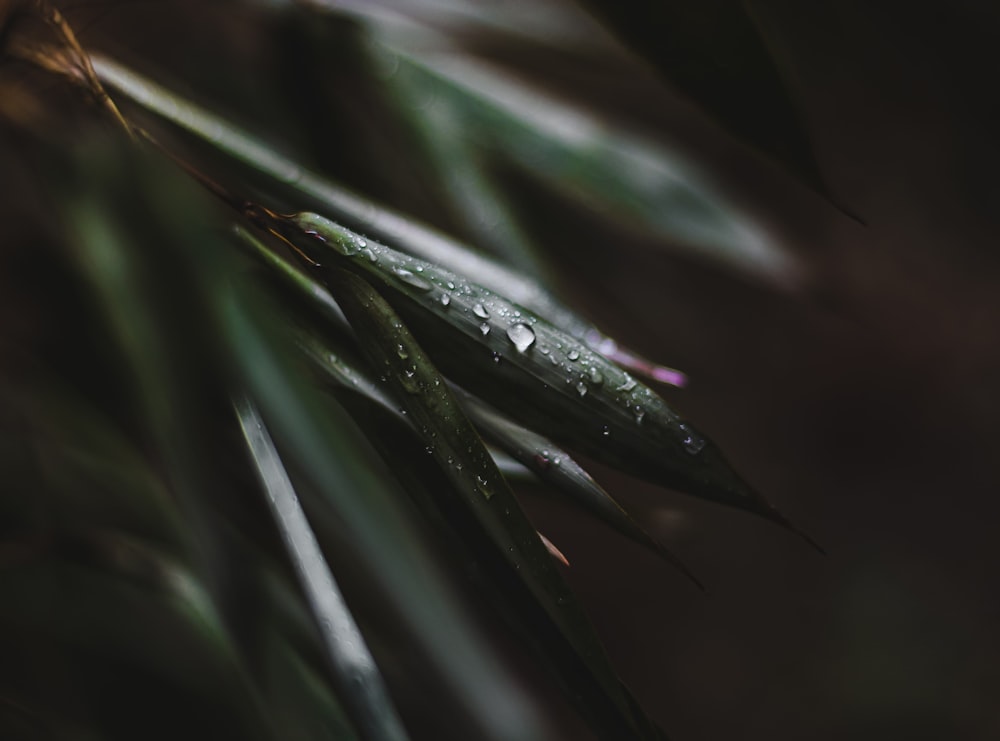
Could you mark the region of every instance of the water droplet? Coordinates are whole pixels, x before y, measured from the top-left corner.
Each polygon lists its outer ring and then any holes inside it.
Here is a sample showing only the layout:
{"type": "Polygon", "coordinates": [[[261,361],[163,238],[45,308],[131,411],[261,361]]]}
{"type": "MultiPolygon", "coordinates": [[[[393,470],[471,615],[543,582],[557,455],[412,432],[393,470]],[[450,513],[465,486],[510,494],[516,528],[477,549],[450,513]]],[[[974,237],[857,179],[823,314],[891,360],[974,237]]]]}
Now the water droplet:
{"type": "Polygon", "coordinates": [[[416,274],[405,268],[399,267],[394,267],[391,271],[405,283],[422,291],[428,291],[434,286],[426,279],[416,274]]]}
{"type": "Polygon", "coordinates": [[[536,337],[532,328],[525,324],[521,323],[510,325],[506,332],[508,337],[515,346],[518,352],[523,353],[535,342],[536,337]]]}
{"type": "Polygon", "coordinates": [[[602,436],[605,437],[609,437],[611,433],[609,427],[605,424],[602,428],[602,436]]]}
{"type": "Polygon", "coordinates": [[[450,281],[450,280],[446,282],[446,285],[449,290],[453,290],[456,288],[456,284],[452,281],[450,281]]]}
{"type": "Polygon", "coordinates": [[[444,306],[448,306],[451,301],[451,295],[445,292],[440,295],[439,299],[440,303],[444,306]]]}
{"type": "Polygon", "coordinates": [[[680,431],[683,433],[682,444],[686,452],[692,455],[696,455],[703,450],[706,444],[706,440],[695,433],[685,424],[681,423],[679,426],[680,431]]]}
{"type": "Polygon", "coordinates": [[[493,362],[497,364],[500,364],[502,360],[502,354],[497,351],[493,351],[491,355],[493,362]]]}
{"type": "Polygon", "coordinates": [[[624,382],[615,389],[621,391],[631,391],[637,384],[636,380],[630,376],[626,374],[624,382]]]}
{"type": "Polygon", "coordinates": [[[576,384],[576,389],[579,395],[582,397],[586,396],[588,389],[586,385],[582,380],[576,384]]]}
{"type": "Polygon", "coordinates": [[[482,303],[476,303],[473,307],[473,313],[478,317],[482,319],[488,319],[490,315],[487,309],[484,307],[482,303]]]}
{"type": "Polygon", "coordinates": [[[371,263],[377,263],[379,258],[376,252],[372,249],[368,249],[365,254],[371,263]]]}
{"type": "Polygon", "coordinates": [[[574,348],[568,352],[567,357],[570,361],[575,361],[579,359],[580,355],[579,351],[574,348]]]}
{"type": "Polygon", "coordinates": [[[645,409],[640,405],[635,405],[633,409],[633,413],[637,424],[641,424],[643,420],[646,413],[645,409]]]}
{"type": "Polygon", "coordinates": [[[359,248],[364,248],[367,246],[367,242],[363,239],[359,239],[357,245],[358,243],[359,248]]]}
{"type": "Polygon", "coordinates": [[[599,385],[603,383],[604,377],[596,366],[592,366],[589,370],[589,380],[595,385],[599,385]]]}
{"type": "Polygon", "coordinates": [[[484,336],[489,334],[490,330],[490,326],[487,322],[483,322],[479,328],[481,332],[484,336]]]}
{"type": "Polygon", "coordinates": [[[541,354],[546,355],[548,355],[550,351],[548,347],[547,346],[539,345],[538,350],[541,354]]]}
{"type": "Polygon", "coordinates": [[[397,344],[397,354],[400,359],[403,360],[407,359],[409,357],[408,353],[405,347],[401,344],[397,344]]]}
{"type": "Polygon", "coordinates": [[[399,380],[404,390],[411,394],[418,394],[420,390],[418,384],[414,378],[413,374],[408,371],[399,376],[399,380]]]}

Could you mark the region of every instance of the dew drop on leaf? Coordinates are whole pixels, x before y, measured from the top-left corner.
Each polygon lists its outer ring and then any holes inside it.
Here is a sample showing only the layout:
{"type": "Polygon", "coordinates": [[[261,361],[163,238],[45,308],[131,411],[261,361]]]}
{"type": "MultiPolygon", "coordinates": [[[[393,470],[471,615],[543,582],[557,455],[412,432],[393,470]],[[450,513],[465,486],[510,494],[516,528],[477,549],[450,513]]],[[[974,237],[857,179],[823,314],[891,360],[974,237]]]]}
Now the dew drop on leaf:
{"type": "Polygon", "coordinates": [[[630,376],[626,375],[624,382],[615,389],[621,391],[631,391],[637,384],[636,380],[630,376]]]}
{"type": "Polygon", "coordinates": [[[431,289],[432,285],[427,279],[420,276],[405,268],[400,267],[396,267],[391,271],[405,283],[421,291],[427,291],[431,289]]]}
{"type": "Polygon", "coordinates": [[[588,390],[586,385],[582,380],[576,384],[576,389],[580,396],[582,397],[586,396],[588,390]]]}
{"type": "Polygon", "coordinates": [[[480,326],[480,331],[484,336],[489,334],[490,330],[490,325],[484,321],[480,326]]]}
{"type": "Polygon", "coordinates": [[[575,361],[579,359],[580,355],[579,350],[573,349],[568,352],[567,357],[570,361],[575,361]]]}
{"type": "Polygon", "coordinates": [[[682,445],[687,453],[694,455],[698,454],[705,447],[706,442],[703,438],[696,434],[685,424],[682,423],[678,426],[683,434],[682,445]]]}
{"type": "Polygon", "coordinates": [[[535,341],[536,337],[534,332],[528,325],[521,323],[517,323],[509,326],[506,333],[508,337],[515,346],[518,352],[523,353],[527,351],[535,341]]]}
{"type": "Polygon", "coordinates": [[[451,295],[445,292],[440,295],[439,299],[440,303],[444,306],[448,306],[451,301],[451,295]]]}

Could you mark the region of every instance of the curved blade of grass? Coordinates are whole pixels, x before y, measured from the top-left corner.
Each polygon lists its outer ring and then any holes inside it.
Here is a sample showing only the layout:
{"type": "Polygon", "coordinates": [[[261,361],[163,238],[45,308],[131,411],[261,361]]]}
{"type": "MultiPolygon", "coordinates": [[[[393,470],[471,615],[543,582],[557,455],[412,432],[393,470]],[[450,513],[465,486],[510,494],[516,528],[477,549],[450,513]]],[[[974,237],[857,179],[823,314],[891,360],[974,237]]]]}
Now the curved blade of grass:
{"type": "Polygon", "coordinates": [[[102,82],[148,110],[213,145],[226,154],[312,201],[316,207],[335,218],[380,240],[396,245],[407,252],[466,276],[546,318],[555,326],[598,349],[614,353],[613,359],[636,372],[666,383],[683,386],[685,376],[676,370],[655,364],[634,353],[620,349],[593,325],[560,302],[532,278],[488,258],[436,231],[365,199],[327,180],[283,157],[244,131],[107,57],[96,54],[92,57],[94,68],[102,82]]]}
{"type": "MultiPolygon", "coordinates": [[[[629,516],[572,458],[568,453],[549,441],[507,419],[452,384],[448,384],[468,418],[484,436],[499,445],[501,451],[487,450],[498,469],[507,476],[503,466],[508,463],[527,475],[533,473],[542,480],[569,493],[571,498],[629,537],[646,546],[679,568],[701,586],[667,550],[644,532],[629,516]]],[[[326,378],[342,388],[356,392],[383,407],[403,423],[413,429],[413,420],[403,412],[352,356],[341,347],[335,352],[313,334],[300,330],[294,332],[301,348],[310,357],[326,378]]],[[[568,565],[567,558],[540,532],[539,537],[556,559],[568,565]]]]}
{"type": "MultiPolygon", "coordinates": [[[[512,421],[471,395],[450,384],[470,419],[484,436],[541,479],[567,494],[572,499],[627,537],[643,545],[679,569],[702,589],[702,584],[667,548],[647,534],[616,501],[565,451],[550,440],[512,421]]],[[[393,402],[354,358],[341,347],[336,353],[313,333],[300,330],[294,332],[299,345],[326,375],[345,388],[352,389],[373,400],[404,419],[393,402]]],[[[233,232],[270,265],[295,289],[313,302],[327,319],[349,330],[341,310],[323,286],[279,256],[252,233],[237,225],[233,232]]],[[[407,425],[413,421],[405,417],[407,425]]]]}
{"type": "Polygon", "coordinates": [[[644,546],[679,570],[702,590],[703,585],[675,555],[641,528],[623,507],[614,499],[565,451],[548,439],[510,420],[488,405],[468,394],[458,396],[465,411],[487,439],[497,445],[542,479],[569,496],[572,500],[626,537],[644,546]]]}
{"type": "MultiPolygon", "coordinates": [[[[550,440],[514,422],[469,394],[460,392],[453,385],[463,409],[480,432],[544,481],[564,492],[572,499],[624,535],[645,546],[678,568],[701,588],[702,584],[668,549],[646,533],[616,501],[565,451],[550,440]]],[[[398,414],[398,408],[355,359],[340,348],[336,353],[315,335],[300,330],[296,335],[300,346],[326,374],[344,387],[353,389],[398,414]]],[[[344,328],[349,329],[339,307],[323,286],[279,256],[254,234],[237,225],[233,232],[303,296],[308,297],[327,319],[344,328]]]]}
{"type": "Polygon", "coordinates": [[[450,204],[478,245],[496,255],[505,263],[525,274],[545,278],[549,271],[529,238],[519,226],[503,195],[487,172],[481,152],[476,152],[467,135],[468,116],[450,101],[438,97],[426,86],[410,84],[409,75],[400,75],[398,65],[381,58],[385,54],[375,54],[382,66],[392,65],[393,74],[385,76],[385,85],[396,106],[397,118],[405,122],[413,133],[428,164],[426,168],[441,184],[450,204]]]}
{"type": "MultiPolygon", "coordinates": [[[[212,347],[214,323],[206,320],[207,307],[199,282],[206,263],[189,264],[178,253],[177,244],[190,244],[190,250],[210,250],[205,221],[208,211],[202,195],[163,163],[136,156],[138,152],[91,141],[67,180],[87,185],[69,195],[64,212],[76,261],[101,305],[109,331],[125,360],[126,378],[133,379],[135,412],[164,468],[164,476],[184,518],[185,544],[237,657],[245,666],[249,682],[256,679],[248,668],[256,663],[258,647],[250,637],[264,627],[260,613],[247,609],[243,599],[248,582],[233,577],[242,566],[234,550],[233,531],[220,515],[219,498],[231,488],[215,455],[222,432],[209,412],[216,402],[222,374],[212,347]]],[[[263,707],[253,707],[271,733],[263,707]]]]}
{"type": "Polygon", "coordinates": [[[448,386],[392,308],[365,279],[345,270],[332,268],[325,273],[333,293],[354,328],[372,365],[382,370],[396,399],[405,407],[432,454],[451,479],[467,511],[521,581],[573,649],[599,689],[589,701],[611,703],[603,712],[616,715],[619,730],[645,738],[658,738],[662,735],[641,711],[615,675],[586,616],[571,591],[556,570],[545,547],[539,539],[448,386]]]}
{"type": "Polygon", "coordinates": [[[432,559],[421,535],[407,519],[396,498],[400,493],[380,471],[353,463],[365,459],[357,431],[344,412],[302,384],[290,359],[292,349],[284,344],[281,331],[270,326],[266,297],[245,288],[221,286],[215,293],[215,307],[227,328],[228,345],[270,428],[306,480],[323,497],[319,503],[346,525],[355,566],[368,574],[369,588],[396,622],[412,639],[412,648],[424,661],[427,673],[446,687],[453,705],[475,725],[475,737],[500,741],[542,740],[550,737],[537,709],[524,694],[462,608],[432,559]]]}
{"type": "Polygon", "coordinates": [[[281,217],[257,209],[253,217],[293,241],[312,262],[318,278],[326,279],[328,265],[342,265],[370,280],[391,297],[397,309],[432,352],[447,375],[472,392],[503,409],[520,422],[564,444],[635,475],[701,497],[749,511],[797,532],[788,520],[736,474],[718,448],[669,407],[662,398],[613,363],[528,310],[487,289],[436,266],[369,240],[315,213],[281,217]]]}
{"type": "Polygon", "coordinates": [[[446,106],[464,122],[463,130],[505,162],[511,162],[564,193],[570,193],[633,227],[643,228],[674,244],[684,244],[694,253],[784,286],[798,269],[791,257],[758,227],[698,181],[694,170],[662,147],[615,128],[591,114],[558,101],[463,55],[430,61],[394,48],[386,50],[396,83],[434,102],[430,106],[446,106]]]}
{"type": "Polygon", "coordinates": [[[377,667],[328,567],[279,455],[262,420],[252,402],[244,396],[237,398],[234,404],[241,427],[269,506],[296,571],[324,642],[329,660],[344,706],[357,726],[363,738],[378,741],[401,741],[408,738],[377,667]]]}

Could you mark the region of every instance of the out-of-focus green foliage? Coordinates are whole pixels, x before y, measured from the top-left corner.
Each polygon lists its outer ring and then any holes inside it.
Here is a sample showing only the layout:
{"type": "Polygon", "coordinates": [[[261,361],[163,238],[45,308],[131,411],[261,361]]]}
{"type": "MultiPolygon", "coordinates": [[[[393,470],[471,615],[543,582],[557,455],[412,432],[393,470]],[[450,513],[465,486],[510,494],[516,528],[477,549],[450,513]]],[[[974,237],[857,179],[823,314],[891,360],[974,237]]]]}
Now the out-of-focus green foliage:
{"type": "MultiPolygon", "coordinates": [[[[591,514],[675,564],[679,562],[570,455],[581,454],[660,485],[788,524],[726,461],[718,448],[635,375],[682,385],[683,376],[621,347],[560,298],[547,248],[518,219],[512,192],[495,168],[499,161],[608,220],[750,276],[783,284],[796,271],[779,247],[665,149],[454,54],[448,61],[421,53],[417,38],[448,45],[448,32],[386,22],[375,7],[330,12],[310,3],[224,3],[232,17],[205,16],[248,42],[279,29],[284,44],[321,63],[327,50],[353,43],[363,98],[384,103],[372,128],[394,126],[410,139],[413,165],[430,175],[424,194],[397,177],[401,200],[425,198],[461,235],[455,238],[321,171],[323,155],[296,139],[352,103],[349,94],[326,84],[314,90],[317,118],[255,138],[243,130],[267,129],[246,113],[231,125],[221,113],[247,101],[199,90],[204,109],[183,100],[149,62],[145,78],[105,52],[91,60],[62,17],[46,2],[0,3],[4,65],[20,74],[0,78],[0,157],[20,183],[4,253],[12,288],[25,292],[30,327],[0,326],[2,405],[0,412],[0,634],[14,641],[11,676],[30,663],[35,673],[0,699],[0,716],[12,737],[343,739],[468,738],[520,741],[561,737],[562,718],[523,681],[525,663],[562,692],[578,723],[602,739],[663,739],[664,734],[616,675],[593,626],[479,434],[591,514]],[[518,645],[519,659],[502,655],[502,641],[518,645]],[[281,141],[299,145],[301,160],[284,153],[281,141]]],[[[395,179],[385,151],[365,161],[357,181],[395,179]]],[[[352,144],[333,134],[324,151],[348,154],[352,144]]],[[[256,101],[259,110],[288,111],[277,96],[256,101]]]]}

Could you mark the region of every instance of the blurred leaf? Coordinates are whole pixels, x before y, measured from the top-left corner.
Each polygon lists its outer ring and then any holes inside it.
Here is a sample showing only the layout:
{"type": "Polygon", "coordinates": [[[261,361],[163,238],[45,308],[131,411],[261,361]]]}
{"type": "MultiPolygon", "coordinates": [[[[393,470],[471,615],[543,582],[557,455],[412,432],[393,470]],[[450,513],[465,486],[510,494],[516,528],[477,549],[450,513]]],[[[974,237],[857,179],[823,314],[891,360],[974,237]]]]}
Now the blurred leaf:
{"type": "Polygon", "coordinates": [[[428,676],[447,688],[451,707],[472,725],[478,738],[515,740],[548,738],[536,709],[525,697],[462,608],[433,561],[420,533],[406,517],[398,502],[399,491],[378,470],[368,465],[356,428],[341,409],[306,389],[289,359],[295,354],[265,316],[266,299],[258,293],[222,288],[215,294],[215,310],[226,323],[227,345],[259,403],[265,420],[312,489],[322,497],[312,505],[324,508],[345,524],[354,566],[368,574],[368,587],[383,609],[412,640],[412,649],[420,654],[428,676]]]}
{"type": "MultiPolygon", "coordinates": [[[[495,444],[544,482],[556,488],[575,502],[624,535],[648,548],[669,563],[677,567],[697,584],[702,585],[667,548],[648,535],[614,499],[564,450],[550,440],[514,422],[476,398],[453,385],[449,385],[463,411],[485,439],[495,444]]],[[[339,342],[335,347],[311,331],[296,332],[300,346],[321,370],[324,376],[338,386],[357,393],[375,402],[411,426],[410,418],[401,414],[394,402],[376,382],[350,348],[339,342]]]]}
{"type": "Polygon", "coordinates": [[[649,549],[667,562],[677,568],[702,589],[701,583],[672,552],[642,529],[621,505],[615,500],[564,450],[548,439],[510,420],[496,410],[470,395],[462,393],[459,397],[466,412],[487,439],[500,447],[533,472],[543,481],[552,485],[582,507],[625,536],[649,549]]]}
{"type": "Polygon", "coordinates": [[[596,686],[591,689],[586,702],[592,712],[611,714],[619,733],[628,732],[643,738],[661,738],[660,732],[644,714],[615,675],[582,608],[556,570],[545,547],[526,518],[475,431],[434,366],[386,301],[362,277],[333,267],[323,272],[334,294],[354,328],[372,365],[382,370],[396,399],[407,409],[430,452],[449,477],[469,514],[556,626],[593,677],[596,686]],[[610,707],[598,710],[595,703],[608,702],[610,707]]]}
{"type": "Polygon", "coordinates": [[[436,90],[411,74],[403,74],[397,57],[386,61],[384,49],[375,57],[382,68],[388,67],[384,84],[396,102],[398,118],[407,121],[421,147],[413,156],[422,154],[429,164],[427,168],[442,185],[450,203],[476,244],[494,254],[504,263],[539,280],[545,278],[548,272],[545,262],[515,219],[513,211],[488,172],[481,147],[477,148],[468,135],[470,125],[475,125],[460,105],[437,94],[436,90]]]}
{"type": "Polygon", "coordinates": [[[830,196],[818,164],[800,113],[756,23],[751,4],[740,0],[703,0],[695,4],[671,0],[583,0],[585,4],[619,36],[624,46],[647,59],[663,76],[715,118],[724,128],[778,161],[818,192],[830,196]]]}
{"type": "Polygon", "coordinates": [[[29,499],[28,493],[12,483],[30,477],[36,480],[36,498],[44,497],[44,502],[34,502],[40,526],[59,530],[97,528],[126,532],[159,544],[175,552],[182,550],[182,520],[165,484],[131,441],[127,440],[101,410],[64,386],[50,374],[36,368],[28,387],[4,387],[0,393],[8,412],[16,414],[21,426],[19,434],[32,454],[8,462],[11,483],[0,495],[11,524],[21,519],[14,511],[23,508],[29,499]]]}
{"type": "Polygon", "coordinates": [[[235,407],[252,458],[269,504],[326,646],[328,656],[341,697],[364,738],[376,740],[400,740],[408,737],[392,704],[378,669],[325,561],[279,456],[263,422],[252,403],[244,397],[236,400],[235,407]]]}
{"type": "MultiPolygon", "coordinates": [[[[191,575],[169,560],[144,547],[129,546],[125,554],[104,548],[105,557],[93,562],[103,552],[90,549],[92,563],[82,565],[80,544],[62,554],[55,552],[14,568],[0,568],[0,625],[7,634],[41,638],[64,649],[66,662],[79,663],[82,683],[76,692],[119,683],[120,696],[92,695],[92,700],[120,729],[136,734],[150,723],[150,716],[137,717],[127,706],[139,698],[162,726],[149,733],[154,738],[164,738],[163,732],[196,735],[209,731],[224,738],[271,739],[266,719],[256,712],[255,697],[206,596],[191,575]],[[148,691],[159,683],[160,693],[148,691]]],[[[104,542],[119,549],[118,541],[104,542]]]]}
{"type": "Polygon", "coordinates": [[[382,53],[390,57],[382,63],[393,71],[392,84],[424,102],[416,114],[432,122],[442,162],[447,157],[444,150],[460,152],[465,139],[507,166],[513,164],[562,193],[570,194],[632,229],[648,231],[668,243],[681,246],[698,256],[725,264],[780,285],[795,277],[797,267],[791,257],[768,237],[761,228],[701,182],[694,169],[678,155],[604,121],[589,112],[558,101],[462,54],[423,58],[392,47],[382,53]]]}
{"type": "Polygon", "coordinates": [[[364,199],[324,179],[276,153],[273,149],[233,125],[181,98],[165,88],[103,56],[94,55],[93,62],[98,75],[104,83],[149,110],[215,146],[221,151],[271,178],[275,187],[291,189],[301,201],[310,202],[322,211],[352,227],[428,261],[470,278],[545,317],[556,326],[600,351],[613,352],[615,360],[638,372],[668,383],[683,384],[683,376],[672,369],[661,367],[619,347],[585,319],[566,307],[533,278],[486,257],[438,232],[364,199]]]}
{"type": "Polygon", "coordinates": [[[258,210],[255,218],[292,241],[321,278],[325,277],[324,265],[341,265],[373,282],[387,296],[450,378],[485,400],[499,406],[519,422],[569,446],[630,473],[679,490],[749,511],[790,528],[789,522],[733,471],[717,447],[674,412],[656,393],[578,341],[560,331],[540,317],[497,294],[438,267],[364,238],[314,213],[281,217],[258,210]]]}

